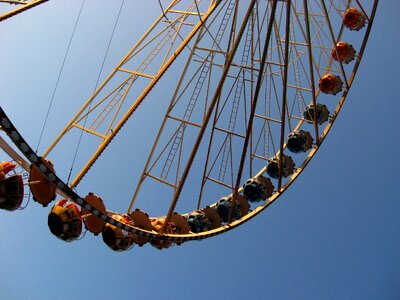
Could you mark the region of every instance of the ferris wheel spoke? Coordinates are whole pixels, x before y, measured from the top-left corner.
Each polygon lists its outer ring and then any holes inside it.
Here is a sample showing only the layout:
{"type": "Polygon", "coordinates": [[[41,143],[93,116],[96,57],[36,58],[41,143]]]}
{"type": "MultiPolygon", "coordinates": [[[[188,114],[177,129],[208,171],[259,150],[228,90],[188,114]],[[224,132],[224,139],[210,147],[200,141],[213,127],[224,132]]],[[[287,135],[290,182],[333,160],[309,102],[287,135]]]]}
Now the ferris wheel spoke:
{"type": "Polygon", "coordinates": [[[188,18],[192,18],[197,17],[197,12],[194,14],[190,13],[196,8],[194,4],[183,10],[173,10],[179,3],[172,1],[166,12],[177,15],[173,22],[168,22],[165,26],[162,23],[165,13],[160,16],[156,22],[143,36],[139,41],[128,53],[88,100],[72,120],[48,148],[42,156],[47,156],[60,141],[73,127],[82,130],[85,126],[76,126],[78,120],[88,120],[89,114],[84,111],[90,110],[90,117],[94,116],[94,123],[96,128],[105,123],[106,117],[110,122],[103,127],[108,131],[102,134],[91,130],[83,130],[89,133],[94,133],[101,138],[97,148],[78,173],[76,175],[70,186],[75,186],[79,183],[115,136],[144,100],[147,95],[186,46],[221,2],[222,1],[214,1],[203,14],[201,19],[196,23],[190,31],[186,30],[184,42],[178,43],[177,40],[178,34],[187,24],[188,18]],[[98,103],[93,103],[108,86],[113,78],[124,74],[129,74],[128,79],[111,93],[106,97],[100,100],[106,106],[102,111],[98,103]],[[123,114],[119,114],[122,108],[128,92],[139,79],[146,81],[146,88],[141,91],[136,91],[137,97],[133,104],[125,106],[125,110],[123,114]],[[136,71],[131,71],[133,66],[128,66],[136,56],[140,57],[153,43],[155,45],[136,68],[136,71]],[[158,68],[153,75],[143,73],[149,68],[158,68]],[[158,25],[164,26],[159,32],[152,36],[152,33],[158,25]],[[91,107],[99,108],[100,112],[96,115],[91,107]],[[156,58],[161,59],[161,65],[157,66],[159,62],[156,58]]]}
{"type": "Polygon", "coordinates": [[[287,104],[287,90],[289,57],[290,37],[290,18],[291,8],[290,6],[291,0],[288,0],[286,11],[286,19],[285,42],[284,61],[283,80],[283,84],[282,103],[281,108],[282,106],[281,118],[282,122],[281,123],[280,146],[279,155],[278,157],[279,161],[279,168],[278,187],[278,191],[280,191],[282,186],[283,168],[283,155],[285,135],[286,116],[287,104]]]}
{"type": "MultiPolygon", "coordinates": [[[[306,39],[308,50],[308,57],[310,77],[311,88],[312,98],[312,103],[315,108],[317,105],[316,90],[315,83],[316,81],[314,76],[313,55],[313,50],[311,42],[310,24],[310,20],[308,12],[308,0],[303,0],[304,11],[305,15],[306,35],[306,39]]],[[[314,126],[316,142],[316,145],[319,145],[320,138],[319,135],[319,128],[317,115],[317,111],[315,110],[314,109],[313,114],[314,126]]]]}
{"type": "Polygon", "coordinates": [[[255,4],[255,0],[251,0],[249,4],[247,11],[242,24],[239,31],[235,42],[232,47],[231,51],[226,63],[220,80],[214,94],[213,98],[210,103],[206,116],[204,117],[203,126],[198,134],[192,150],[188,159],[184,170],[180,178],[179,184],[175,192],[168,211],[163,228],[163,230],[175,209],[177,203],[182,190],[184,184],[188,175],[192,164],[204,135],[207,126],[213,112],[215,106],[219,98],[227,76],[242,37],[248,20],[250,18],[253,8],[255,4]]]}
{"type": "MultiPolygon", "coordinates": [[[[232,219],[234,212],[239,191],[239,187],[242,182],[242,174],[246,157],[248,150],[249,143],[252,137],[253,120],[254,120],[257,103],[259,99],[260,91],[262,83],[264,70],[270,43],[273,26],[275,19],[275,15],[278,1],[274,0],[272,4],[270,16],[268,24],[267,33],[265,43],[263,49],[262,56],[260,62],[260,69],[257,77],[257,81],[256,86],[254,92],[254,96],[251,103],[251,110],[249,114],[249,119],[247,124],[246,135],[243,143],[243,147],[240,159],[240,161],[236,178],[235,188],[233,192],[232,203],[230,210],[228,219],[228,223],[230,223],[232,219]]],[[[288,6],[290,10],[290,6],[288,5],[288,6]]]]}
{"type": "MultiPolygon", "coordinates": [[[[212,39],[212,45],[208,48],[204,48],[199,44],[204,37],[204,30],[200,31],[195,43],[191,48],[191,52],[177,87],[172,98],[171,102],[156,140],[153,145],[152,150],[145,168],[147,171],[150,161],[154,160],[153,167],[157,161],[152,158],[155,148],[159,141],[162,132],[167,124],[167,121],[171,120],[178,121],[179,129],[184,124],[197,127],[201,130],[201,126],[191,121],[193,110],[197,104],[202,89],[206,91],[203,115],[206,115],[209,105],[208,98],[212,97],[208,94],[212,92],[210,89],[212,78],[214,72],[213,68],[222,69],[224,64],[217,64],[214,58],[219,54],[225,57],[229,50],[215,51],[216,48],[221,49],[219,44],[228,25],[228,20],[234,18],[236,13],[234,9],[236,5],[234,1],[230,1],[229,5],[227,6],[220,24],[215,24],[213,18],[209,21],[218,27],[215,35],[212,39]],[[193,62],[200,62],[200,65],[191,77],[186,74],[188,67],[193,62]],[[193,91],[189,96],[188,101],[185,107],[184,101],[188,97],[185,93],[192,87],[193,91]],[[178,105],[183,101],[184,112],[181,117],[178,116],[181,109],[178,105]],[[199,55],[195,54],[199,52],[207,54],[200,60],[198,59],[199,55]],[[182,83],[184,77],[189,78],[186,84],[182,83]],[[173,113],[175,109],[175,117],[173,113]]],[[[183,138],[183,130],[177,129],[169,141],[174,141],[162,148],[159,155],[154,157],[160,158],[163,152],[168,154],[165,158],[165,163],[162,167],[163,170],[170,170],[176,156],[179,162],[180,156],[177,146],[185,142],[183,138]],[[165,151],[169,148],[169,153],[165,151]]],[[[141,184],[137,186],[133,199],[136,199],[141,184]]],[[[174,174],[178,177],[179,166],[174,174]]],[[[168,175],[168,171],[163,171],[164,177],[168,175]]],[[[210,27],[210,24],[204,24],[204,27],[210,27]]],[[[210,28],[207,33],[211,34],[210,28]]],[[[133,209],[131,204],[129,210],[133,209]]]]}

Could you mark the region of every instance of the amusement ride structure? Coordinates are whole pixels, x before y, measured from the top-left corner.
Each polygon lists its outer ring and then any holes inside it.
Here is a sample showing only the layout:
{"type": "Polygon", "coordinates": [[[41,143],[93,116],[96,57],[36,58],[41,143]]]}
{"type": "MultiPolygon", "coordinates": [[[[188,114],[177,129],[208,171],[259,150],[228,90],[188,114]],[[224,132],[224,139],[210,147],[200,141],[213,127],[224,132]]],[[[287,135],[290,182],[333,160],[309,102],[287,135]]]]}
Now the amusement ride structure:
{"type": "MultiPolygon", "coordinates": [[[[359,67],[372,25],[378,1],[328,0],[171,0],[158,2],[160,15],[80,107],[44,152],[39,154],[30,145],[29,137],[23,137],[1,107],[0,112],[0,145],[4,155],[0,167],[0,208],[11,211],[19,209],[26,199],[32,197],[34,201],[46,207],[50,204],[48,223],[51,233],[65,241],[80,239],[84,230],[100,236],[112,250],[121,251],[148,243],[159,249],[193,240],[200,240],[226,232],[248,221],[272,204],[299,176],[324,141],[344,103],[359,67]],[[117,135],[130,135],[123,126],[138,117],[144,105],[155,100],[150,97],[159,84],[166,81],[171,95],[163,99],[163,116],[152,123],[159,128],[148,147],[148,154],[139,173],[124,211],[114,211],[113,202],[96,194],[96,185],[92,182],[91,191],[78,196],[77,187],[90,177],[92,167],[102,159],[117,135]],[[66,178],[58,176],[60,168],[70,169],[64,162],[53,160],[51,155],[58,149],[79,157],[66,178]],[[154,203],[156,213],[143,208],[148,201],[154,203]]],[[[45,0],[30,1],[1,1],[0,5],[8,5],[11,10],[2,13],[0,20],[6,22],[8,17],[21,18],[20,12],[39,9],[45,0]]],[[[125,157],[113,157],[113,163],[127,164],[136,159],[135,149],[129,149],[125,157]]]]}

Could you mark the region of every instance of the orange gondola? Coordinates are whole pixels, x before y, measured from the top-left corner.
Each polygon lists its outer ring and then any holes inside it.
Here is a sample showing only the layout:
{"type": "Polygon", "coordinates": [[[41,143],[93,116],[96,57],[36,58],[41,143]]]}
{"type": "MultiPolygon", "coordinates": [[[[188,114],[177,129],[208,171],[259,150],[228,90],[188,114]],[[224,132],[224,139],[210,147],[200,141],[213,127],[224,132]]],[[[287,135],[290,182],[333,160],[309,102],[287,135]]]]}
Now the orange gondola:
{"type": "Polygon", "coordinates": [[[352,61],[353,61],[355,57],[355,53],[356,53],[352,45],[349,44],[345,42],[337,42],[336,47],[332,47],[331,52],[333,59],[344,63],[347,64],[352,61]]]}
{"type": "Polygon", "coordinates": [[[323,76],[322,76],[319,81],[319,87],[322,93],[335,95],[340,92],[342,91],[343,83],[343,82],[340,77],[333,74],[327,74],[323,76]]]}
{"type": "MultiPolygon", "coordinates": [[[[103,230],[102,234],[103,240],[107,245],[109,247],[113,250],[118,252],[128,250],[134,246],[133,234],[111,224],[106,224],[103,230]]],[[[120,222],[127,224],[131,223],[129,216],[117,214],[113,214],[112,218],[120,222]]]]}
{"type": "Polygon", "coordinates": [[[366,18],[364,14],[355,8],[353,8],[353,7],[346,10],[343,15],[343,22],[344,26],[352,30],[358,31],[359,30],[366,25],[366,18]]]}
{"type": "Polygon", "coordinates": [[[71,202],[67,199],[64,199],[59,201],[54,205],[49,214],[48,219],[48,225],[50,230],[54,235],[63,240],[69,242],[78,239],[82,231],[82,219],[78,207],[75,203],[71,202]]]}
{"type": "MultiPolygon", "coordinates": [[[[56,198],[56,186],[49,182],[46,178],[39,170],[36,166],[32,165],[29,178],[29,184],[34,201],[35,201],[41,204],[45,207],[52,201],[56,198]]],[[[51,161],[43,159],[43,163],[54,173],[55,173],[53,165],[51,161]]]]}

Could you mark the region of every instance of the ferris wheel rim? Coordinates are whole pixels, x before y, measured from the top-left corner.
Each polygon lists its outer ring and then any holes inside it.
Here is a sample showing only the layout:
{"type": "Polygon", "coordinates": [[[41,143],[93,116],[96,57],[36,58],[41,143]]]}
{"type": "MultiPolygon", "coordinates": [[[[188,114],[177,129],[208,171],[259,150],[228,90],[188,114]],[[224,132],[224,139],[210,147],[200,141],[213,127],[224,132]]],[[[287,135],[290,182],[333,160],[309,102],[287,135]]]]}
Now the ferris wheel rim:
{"type": "MultiPolygon", "coordinates": [[[[183,242],[191,240],[199,240],[214,236],[228,231],[246,222],[254,217],[264,210],[281,196],[281,195],[297,178],[314,156],[322,143],[325,139],[344,104],[356,74],[366,46],[373,22],[379,0],[374,0],[373,6],[358,56],[351,73],[345,89],[337,105],[332,118],[320,137],[320,142],[311,149],[301,166],[297,169],[280,190],[276,191],[269,199],[244,216],[234,221],[215,229],[197,233],[181,234],[171,234],[148,231],[116,220],[109,216],[101,213],[94,208],[87,208],[91,206],[70,188],[41,162],[40,158],[35,154],[26,142],[20,143],[24,140],[13,125],[1,107],[0,108],[0,123],[2,128],[16,145],[27,157],[30,162],[41,170],[46,178],[60,188],[62,186],[64,191],[69,196],[72,201],[94,213],[96,210],[98,217],[104,219],[108,223],[135,234],[153,239],[166,240],[174,242],[183,242]]],[[[258,174],[263,174],[266,170],[260,170],[258,174]]]]}

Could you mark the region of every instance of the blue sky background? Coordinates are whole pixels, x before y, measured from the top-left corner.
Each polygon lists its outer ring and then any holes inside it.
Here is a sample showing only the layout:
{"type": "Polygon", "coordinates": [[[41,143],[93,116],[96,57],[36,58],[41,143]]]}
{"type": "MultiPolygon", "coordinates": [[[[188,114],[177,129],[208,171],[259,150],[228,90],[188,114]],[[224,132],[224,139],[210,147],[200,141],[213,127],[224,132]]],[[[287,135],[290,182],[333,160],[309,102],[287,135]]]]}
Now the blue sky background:
{"type": "MultiPolygon", "coordinates": [[[[11,213],[0,210],[0,299],[205,299],[355,299],[400,299],[400,159],[398,154],[400,122],[400,86],[398,82],[400,38],[400,4],[393,0],[380,1],[375,22],[363,60],[344,107],[333,129],[308,167],[280,199],[259,216],[234,231],[200,242],[193,242],[160,251],[149,246],[137,247],[125,253],[114,253],[89,233],[83,240],[66,244],[51,235],[46,224],[48,211],[31,202],[27,209],[11,213]]],[[[31,144],[36,145],[42,119],[54,86],[79,6],[81,1],[52,1],[0,24],[0,77],[1,105],[31,144]]],[[[94,88],[98,70],[119,5],[103,1],[88,1],[83,12],[81,25],[74,40],[61,81],[58,98],[65,99],[72,97],[87,98],[94,88]]],[[[159,12],[157,1],[126,1],[121,19],[124,29],[117,31],[105,73],[113,66],[159,12]]],[[[58,112],[51,115],[62,124],[71,117],[66,113],[58,112]]],[[[125,192],[122,187],[115,190],[115,197],[125,192]]],[[[114,176],[113,170],[104,170],[114,176]]]]}

